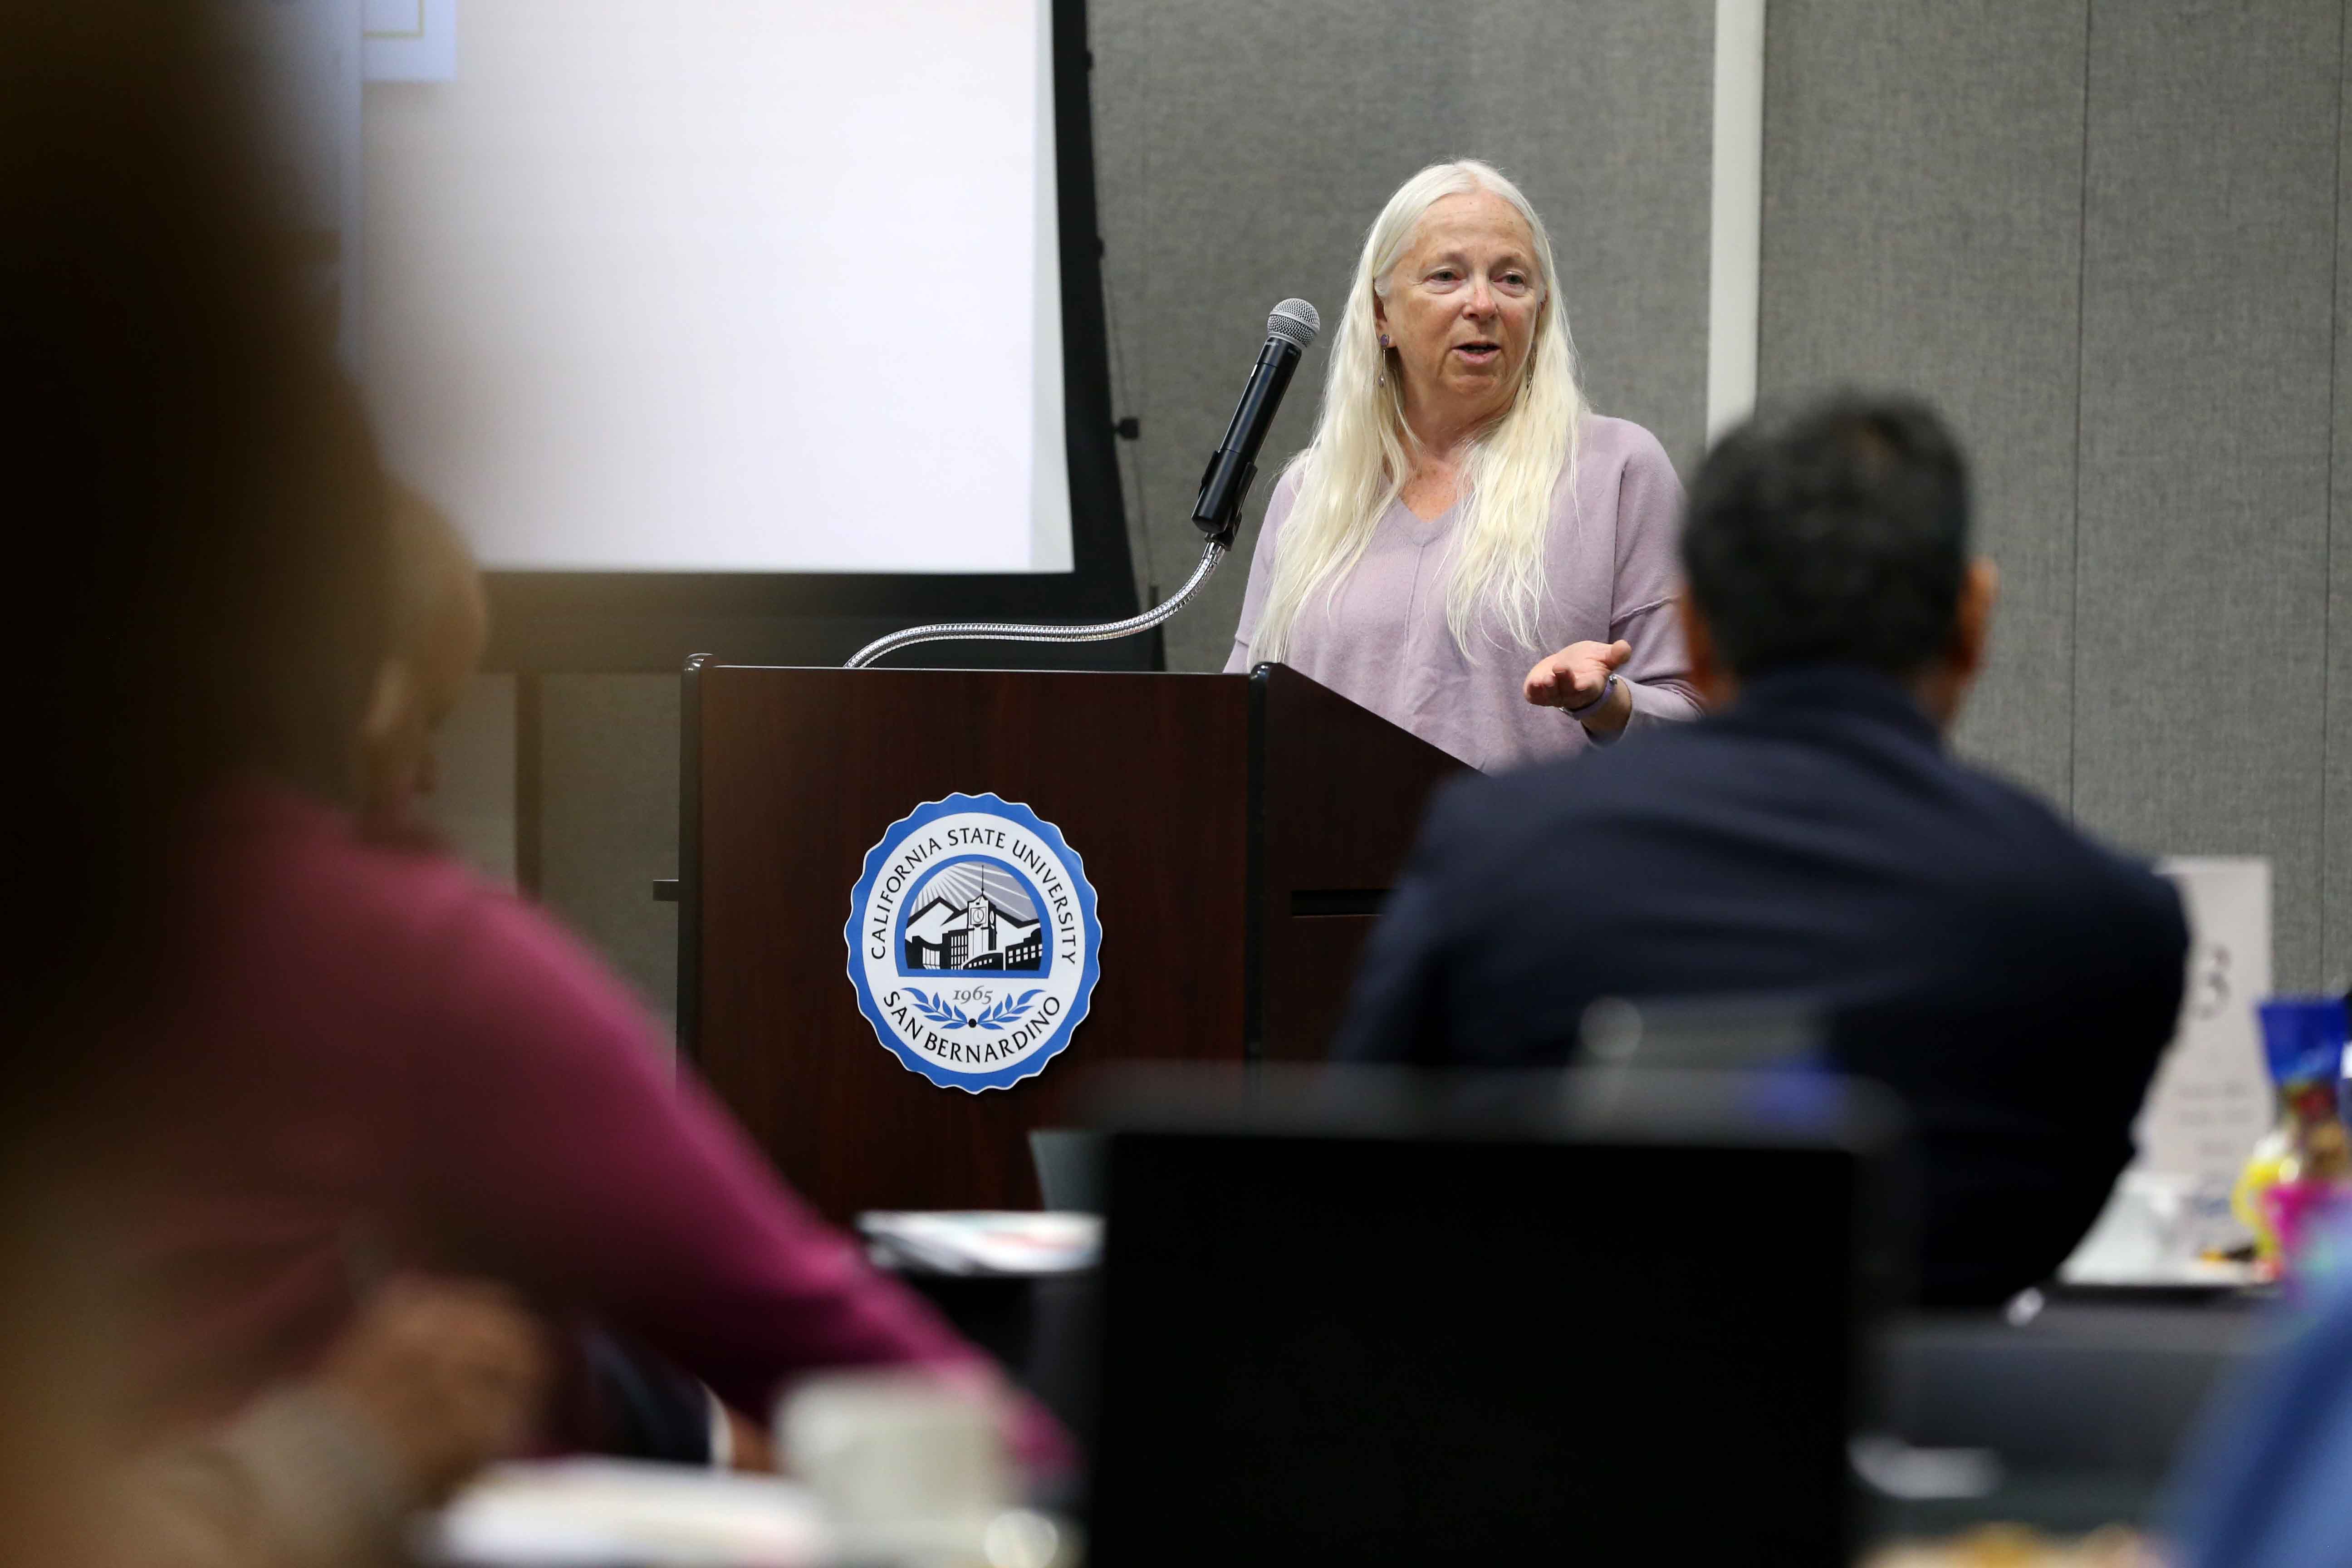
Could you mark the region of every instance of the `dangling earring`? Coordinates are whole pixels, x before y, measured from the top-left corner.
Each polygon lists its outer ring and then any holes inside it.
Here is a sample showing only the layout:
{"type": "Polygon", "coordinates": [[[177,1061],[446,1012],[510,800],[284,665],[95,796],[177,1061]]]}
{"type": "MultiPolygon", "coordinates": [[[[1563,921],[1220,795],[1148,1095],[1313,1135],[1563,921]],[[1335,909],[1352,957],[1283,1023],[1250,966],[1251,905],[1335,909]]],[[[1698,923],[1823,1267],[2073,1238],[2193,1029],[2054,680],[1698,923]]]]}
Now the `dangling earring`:
{"type": "MultiPolygon", "coordinates": [[[[1379,340],[1380,345],[1384,352],[1391,346],[1389,337],[1385,334],[1381,334],[1379,340]]],[[[1386,381],[1384,363],[1383,358],[1383,367],[1375,384],[1385,385],[1386,381]]]]}

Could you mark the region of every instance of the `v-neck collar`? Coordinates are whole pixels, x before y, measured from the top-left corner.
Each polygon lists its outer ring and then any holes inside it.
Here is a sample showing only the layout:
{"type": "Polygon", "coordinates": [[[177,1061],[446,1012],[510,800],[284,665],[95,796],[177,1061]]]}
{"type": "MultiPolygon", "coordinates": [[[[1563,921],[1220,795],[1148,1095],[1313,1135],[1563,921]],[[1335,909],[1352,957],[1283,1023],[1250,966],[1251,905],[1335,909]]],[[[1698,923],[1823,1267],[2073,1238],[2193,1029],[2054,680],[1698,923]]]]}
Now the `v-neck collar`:
{"type": "Polygon", "coordinates": [[[1391,503],[1391,517],[1417,545],[1425,547],[1435,540],[1450,527],[1462,506],[1459,499],[1435,517],[1423,521],[1401,497],[1391,503]]]}

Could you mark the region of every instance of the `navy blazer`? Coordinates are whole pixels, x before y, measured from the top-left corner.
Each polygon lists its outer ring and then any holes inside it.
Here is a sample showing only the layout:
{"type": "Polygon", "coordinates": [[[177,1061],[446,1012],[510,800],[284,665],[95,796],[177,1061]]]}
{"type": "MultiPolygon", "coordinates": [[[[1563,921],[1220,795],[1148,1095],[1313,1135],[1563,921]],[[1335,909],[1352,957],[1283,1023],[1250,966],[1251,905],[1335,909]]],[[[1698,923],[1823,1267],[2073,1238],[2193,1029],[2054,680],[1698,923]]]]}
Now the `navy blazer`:
{"type": "Polygon", "coordinates": [[[1433,802],[1412,858],[1365,952],[1336,1051],[1342,1059],[1508,1068],[1564,1064],[1573,1052],[1582,1010],[1597,997],[1778,996],[1816,1008],[1831,1024],[1834,1064],[1890,1086],[1908,1105],[1923,1156],[1921,1291],[1932,1302],[1990,1302],[2047,1277],[2085,1231],[2131,1154],[2130,1126],[2177,1016],[2189,939],[2177,894],[2167,881],[2083,837],[2032,795],[1952,760],[1927,718],[1896,682],[1862,668],[1815,667],[1775,672],[1748,684],[1729,711],[1571,761],[1450,783],[1433,802]]]}

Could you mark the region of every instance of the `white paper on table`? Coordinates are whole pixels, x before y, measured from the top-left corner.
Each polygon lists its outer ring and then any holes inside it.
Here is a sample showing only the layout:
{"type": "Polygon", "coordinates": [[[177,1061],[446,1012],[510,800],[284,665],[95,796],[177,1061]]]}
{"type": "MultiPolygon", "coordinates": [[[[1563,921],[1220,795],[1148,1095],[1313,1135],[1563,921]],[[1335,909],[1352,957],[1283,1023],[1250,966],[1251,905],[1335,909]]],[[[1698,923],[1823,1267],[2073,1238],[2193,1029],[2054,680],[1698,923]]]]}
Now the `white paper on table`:
{"type": "Polygon", "coordinates": [[[778,1478],[700,1470],[677,1466],[605,1458],[573,1458],[494,1466],[422,1524],[415,1545],[425,1563],[571,1565],[592,1568],[620,1563],[667,1568],[794,1568],[834,1561],[830,1531],[812,1494],[778,1478]]]}
{"type": "Polygon", "coordinates": [[[890,1258],[947,1273],[1033,1275],[1068,1272],[1094,1267],[1100,1256],[1102,1227],[1101,1216],[1077,1213],[1019,1211],[876,1211],[858,1215],[858,1227],[871,1244],[890,1258]]]}
{"type": "Polygon", "coordinates": [[[2180,891],[2191,937],[2180,1016],[2134,1127],[2138,1156],[2122,1176],[2099,1222],[2060,1272],[2069,1282],[2168,1282],[2207,1279],[2213,1270],[2197,1261],[2202,1248],[2242,1242],[2246,1234],[2228,1214],[2228,1196],[2255,1142],[2273,1120],[2273,1100],[2254,1005],[2272,992],[2271,867],[2264,858],[2170,858],[2158,867],[2180,891]]]}

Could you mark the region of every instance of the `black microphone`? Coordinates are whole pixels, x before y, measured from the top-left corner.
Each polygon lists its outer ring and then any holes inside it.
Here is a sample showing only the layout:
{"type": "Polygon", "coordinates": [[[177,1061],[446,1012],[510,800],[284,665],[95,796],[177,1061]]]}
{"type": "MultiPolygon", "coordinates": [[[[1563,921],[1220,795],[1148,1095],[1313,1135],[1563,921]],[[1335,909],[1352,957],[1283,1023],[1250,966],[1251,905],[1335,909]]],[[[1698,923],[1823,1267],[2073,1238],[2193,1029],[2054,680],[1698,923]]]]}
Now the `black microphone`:
{"type": "Polygon", "coordinates": [[[1226,434],[1208,462],[1192,519],[1213,542],[1230,546],[1255,472],[1255,458],[1303,353],[1319,333],[1319,314],[1308,301],[1291,298],[1276,306],[1267,321],[1268,337],[1248,379],[1226,434]]]}

